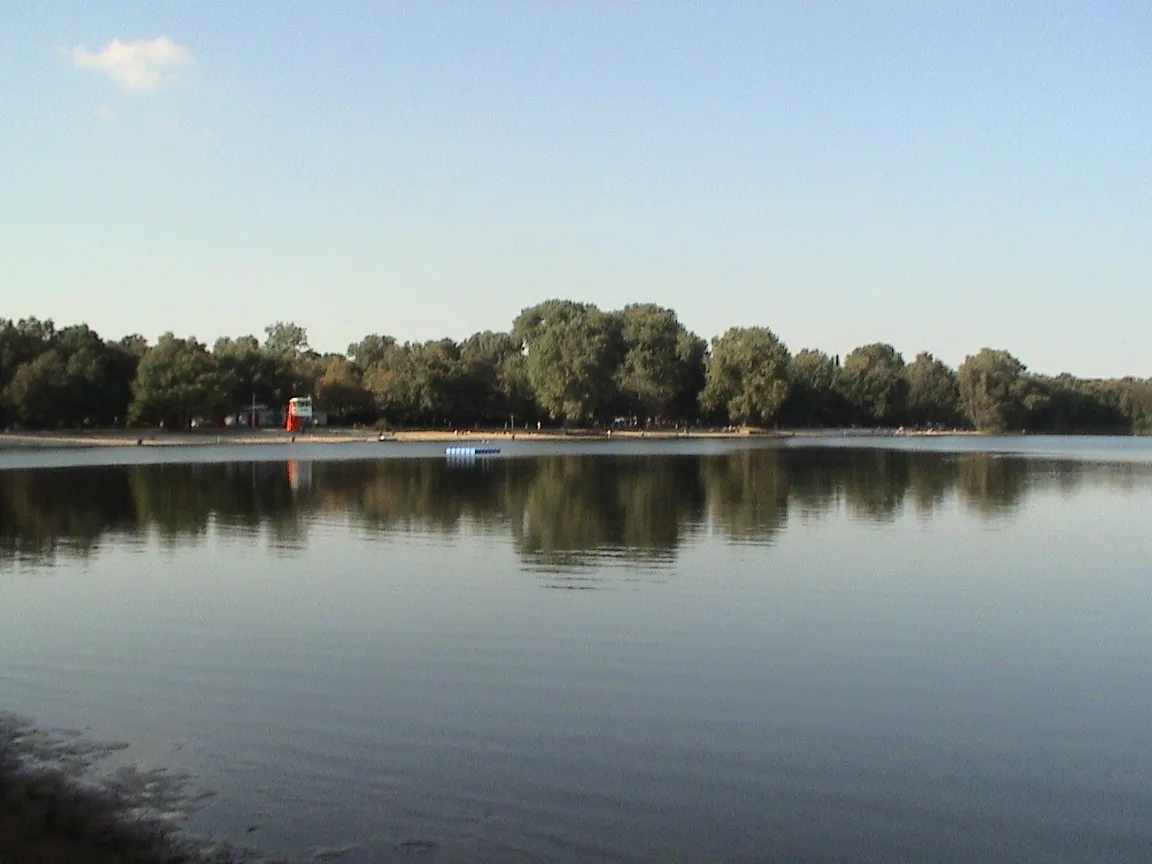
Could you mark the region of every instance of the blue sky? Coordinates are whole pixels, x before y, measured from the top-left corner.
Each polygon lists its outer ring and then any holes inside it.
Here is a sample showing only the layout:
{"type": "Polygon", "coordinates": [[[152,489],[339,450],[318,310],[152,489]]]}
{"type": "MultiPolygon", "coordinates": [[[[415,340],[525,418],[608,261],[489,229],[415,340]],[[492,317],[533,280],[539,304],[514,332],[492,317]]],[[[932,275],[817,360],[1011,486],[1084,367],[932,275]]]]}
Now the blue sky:
{"type": "Polygon", "coordinates": [[[340,350],[369,332],[416,340],[506,328],[523,307],[556,296],[610,308],[641,300],[673,307],[687,326],[709,339],[732,325],[768,325],[795,351],[810,346],[841,355],[866,342],[889,341],[909,358],[926,349],[953,365],[984,345],[1010,350],[1037,372],[1152,376],[1152,6],[1144,2],[994,2],[524,3],[58,2],[0,7],[0,316],[86,321],[107,337],[171,330],[209,342],[287,319],[303,324],[318,350],[340,350]]]}

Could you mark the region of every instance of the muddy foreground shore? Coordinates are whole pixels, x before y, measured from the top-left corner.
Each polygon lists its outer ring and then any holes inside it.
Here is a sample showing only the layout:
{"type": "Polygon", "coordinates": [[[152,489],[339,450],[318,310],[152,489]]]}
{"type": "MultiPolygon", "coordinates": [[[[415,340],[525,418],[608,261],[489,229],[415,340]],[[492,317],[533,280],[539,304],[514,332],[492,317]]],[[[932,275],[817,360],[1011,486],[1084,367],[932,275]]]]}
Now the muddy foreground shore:
{"type": "Polygon", "coordinates": [[[131,823],[111,799],[100,795],[86,794],[58,774],[31,774],[14,769],[9,765],[0,765],[0,864],[187,864],[197,860],[156,829],[131,823]]]}
{"type": "Polygon", "coordinates": [[[81,779],[85,769],[100,757],[100,747],[62,739],[50,739],[9,717],[0,716],[0,864],[209,864],[225,864],[239,860],[227,851],[200,849],[178,836],[173,823],[149,808],[138,789],[154,784],[152,774],[138,779],[135,792],[130,782],[117,789],[116,784],[99,784],[81,779]]]}

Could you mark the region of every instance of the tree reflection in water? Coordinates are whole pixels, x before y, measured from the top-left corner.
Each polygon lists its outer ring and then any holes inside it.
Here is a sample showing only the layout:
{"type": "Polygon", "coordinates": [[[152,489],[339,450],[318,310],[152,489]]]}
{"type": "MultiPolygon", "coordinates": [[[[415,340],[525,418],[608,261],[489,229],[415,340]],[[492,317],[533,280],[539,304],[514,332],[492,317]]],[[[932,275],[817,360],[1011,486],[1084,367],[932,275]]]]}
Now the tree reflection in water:
{"type": "MultiPolygon", "coordinates": [[[[706,456],[662,455],[628,456],[555,455],[460,465],[429,459],[360,461],[187,464],[0,471],[0,565],[49,563],[57,556],[87,556],[102,543],[156,541],[162,549],[203,542],[212,534],[266,537],[277,548],[306,549],[309,525],[321,519],[346,521],[373,535],[383,532],[424,532],[449,536],[466,529],[486,533],[508,532],[526,568],[573,575],[608,562],[654,572],[675,560],[679,547],[695,532],[707,529],[735,541],[769,543],[794,519],[810,519],[841,511],[851,518],[886,523],[910,512],[928,519],[955,501],[979,519],[1011,517],[1031,488],[1073,495],[1090,476],[1127,490],[1149,475],[1149,466],[1036,460],[986,453],[946,454],[877,449],[784,449],[767,447],[706,456]]],[[[581,587],[575,578],[563,586],[581,587]]]]}

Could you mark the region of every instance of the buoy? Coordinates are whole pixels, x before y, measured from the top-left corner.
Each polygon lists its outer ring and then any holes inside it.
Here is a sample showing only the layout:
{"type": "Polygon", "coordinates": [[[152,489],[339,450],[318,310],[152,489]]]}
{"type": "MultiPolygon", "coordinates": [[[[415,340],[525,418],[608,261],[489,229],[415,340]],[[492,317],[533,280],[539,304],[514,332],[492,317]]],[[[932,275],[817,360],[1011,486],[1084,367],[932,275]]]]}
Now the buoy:
{"type": "Polygon", "coordinates": [[[496,455],[500,453],[500,449],[495,447],[447,447],[444,454],[449,457],[471,457],[492,455],[496,455]]]}

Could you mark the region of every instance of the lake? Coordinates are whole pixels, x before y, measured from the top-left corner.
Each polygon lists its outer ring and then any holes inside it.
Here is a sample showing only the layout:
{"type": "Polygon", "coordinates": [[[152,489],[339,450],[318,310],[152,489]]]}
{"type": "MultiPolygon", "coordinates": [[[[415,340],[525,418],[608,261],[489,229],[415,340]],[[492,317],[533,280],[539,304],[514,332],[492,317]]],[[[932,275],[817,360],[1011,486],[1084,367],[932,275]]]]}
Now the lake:
{"type": "Polygon", "coordinates": [[[188,831],[250,846],[271,861],[439,861],[1149,862],[1152,847],[1152,439],[973,437],[504,445],[492,460],[447,460],[438,444],[106,449],[0,452],[0,706],[46,729],[79,730],[87,740],[125,745],[96,764],[190,777],[188,831]]]}

